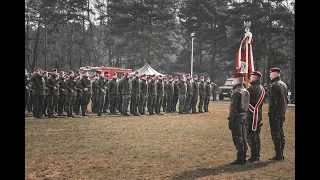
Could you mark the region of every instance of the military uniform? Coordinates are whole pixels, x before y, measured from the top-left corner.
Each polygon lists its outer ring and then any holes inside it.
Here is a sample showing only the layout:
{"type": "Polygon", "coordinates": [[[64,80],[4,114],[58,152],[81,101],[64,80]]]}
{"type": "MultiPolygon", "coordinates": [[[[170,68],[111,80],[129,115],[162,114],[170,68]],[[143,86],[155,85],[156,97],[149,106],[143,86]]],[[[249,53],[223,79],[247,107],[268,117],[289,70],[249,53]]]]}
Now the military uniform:
{"type": "Polygon", "coordinates": [[[43,93],[44,97],[44,101],[43,103],[42,114],[46,116],[47,116],[47,97],[48,89],[46,84],[47,84],[48,77],[47,72],[42,73],[45,75],[43,75],[44,83],[44,95],[43,93]]]}
{"type": "Polygon", "coordinates": [[[247,138],[249,146],[251,150],[251,157],[247,160],[252,162],[255,161],[259,161],[260,157],[260,149],[261,145],[260,140],[260,135],[262,123],[262,113],[263,99],[265,91],[263,87],[260,85],[260,81],[261,73],[255,71],[251,73],[251,76],[256,76],[260,78],[250,82],[251,86],[247,89],[250,94],[250,103],[249,107],[247,114],[247,138]],[[254,111],[258,111],[257,119],[256,117],[255,119],[253,115],[254,111]]]}
{"type": "Polygon", "coordinates": [[[139,106],[139,113],[142,115],[146,115],[145,110],[147,102],[148,96],[148,84],[145,78],[146,78],[146,75],[144,74],[141,79],[140,84],[140,89],[139,106]]]}
{"type": "Polygon", "coordinates": [[[99,78],[96,83],[98,84],[96,84],[98,96],[97,97],[98,102],[97,103],[97,110],[98,116],[102,116],[102,115],[104,104],[106,92],[106,89],[107,83],[104,77],[99,77],[99,78]]]}
{"type": "Polygon", "coordinates": [[[82,86],[82,93],[81,110],[82,116],[87,116],[87,108],[90,101],[91,93],[91,84],[90,80],[87,75],[85,75],[81,78],[80,83],[81,88],[82,86]]]}
{"type": "MultiPolygon", "coordinates": [[[[73,108],[75,101],[76,95],[77,97],[76,86],[76,82],[74,78],[70,76],[67,80],[66,83],[66,105],[67,117],[74,117],[73,114],[73,108]]],[[[71,74],[69,71],[69,75],[71,74]]]]}
{"type": "Polygon", "coordinates": [[[202,79],[199,84],[199,103],[198,105],[199,113],[203,113],[205,111],[202,111],[202,107],[203,107],[206,95],[206,90],[205,86],[206,87],[204,82],[204,78],[203,76],[199,79],[202,79]]]}
{"type": "Polygon", "coordinates": [[[132,103],[131,101],[132,107],[132,113],[137,116],[141,114],[138,113],[139,102],[140,92],[140,81],[138,76],[137,75],[132,79],[131,84],[132,82],[132,103]]]}
{"type": "Polygon", "coordinates": [[[126,76],[125,76],[122,83],[122,90],[121,92],[123,101],[122,106],[122,114],[127,116],[128,114],[129,116],[128,111],[128,107],[130,103],[131,99],[131,95],[132,85],[128,77],[126,76]]]}
{"type": "Polygon", "coordinates": [[[33,102],[33,114],[35,118],[41,118],[43,114],[44,93],[45,89],[45,81],[42,76],[41,72],[36,73],[31,79],[32,85],[34,89],[33,102]]]}
{"type": "MultiPolygon", "coordinates": [[[[156,107],[155,109],[156,113],[157,114],[162,115],[162,113],[160,111],[161,108],[163,103],[164,95],[164,84],[162,80],[163,79],[158,79],[157,83],[156,81],[157,91],[156,107]]],[[[160,77],[162,77],[161,74],[160,77]]]]}
{"type": "Polygon", "coordinates": [[[167,101],[166,109],[167,107],[166,112],[166,113],[173,112],[173,98],[174,90],[174,86],[172,82],[172,77],[169,77],[169,83],[168,81],[165,85],[166,103],[167,101]]]}
{"type": "Polygon", "coordinates": [[[30,81],[27,74],[25,74],[25,109],[26,111],[29,100],[29,96],[30,92],[29,94],[30,90],[29,81],[30,81]]]}
{"type": "Polygon", "coordinates": [[[112,78],[112,79],[113,80],[109,81],[108,85],[108,89],[109,93],[108,91],[110,102],[110,113],[114,114],[118,113],[116,111],[117,106],[118,92],[118,82],[116,78],[112,78]]]}
{"type": "Polygon", "coordinates": [[[66,116],[63,113],[66,102],[66,82],[65,78],[63,74],[61,74],[59,78],[59,92],[58,109],[58,116],[66,116]]]}
{"type": "Polygon", "coordinates": [[[184,78],[181,78],[180,82],[177,84],[179,93],[179,114],[183,114],[184,112],[186,99],[187,89],[187,85],[184,80],[181,80],[184,78]]]}
{"type": "Polygon", "coordinates": [[[199,83],[196,78],[197,78],[197,75],[194,75],[194,79],[195,78],[192,83],[193,93],[192,99],[191,102],[192,113],[197,113],[196,110],[196,106],[199,96],[199,83]]]}
{"type": "Polygon", "coordinates": [[[109,80],[108,74],[105,78],[106,84],[106,89],[105,94],[106,92],[105,97],[103,109],[103,113],[107,113],[107,110],[109,107],[110,98],[109,95],[110,97],[108,88],[109,80]]]}
{"type": "Polygon", "coordinates": [[[77,95],[75,100],[74,109],[75,114],[78,115],[80,114],[80,111],[82,99],[82,95],[83,95],[82,91],[83,87],[82,89],[80,78],[79,80],[79,75],[77,75],[76,80],[76,89],[77,95]]]}
{"type": "MultiPolygon", "coordinates": [[[[285,117],[287,106],[288,98],[287,100],[287,95],[288,91],[287,86],[280,78],[280,76],[278,76],[273,78],[270,82],[269,89],[269,96],[268,113],[271,132],[272,140],[274,144],[276,153],[277,154],[273,157],[269,159],[272,160],[283,160],[284,158],[283,152],[285,145],[285,138],[283,129],[283,125],[285,121],[285,117]]],[[[280,69],[278,68],[270,68],[270,73],[276,72],[280,73],[280,69]]]]}
{"type": "Polygon", "coordinates": [[[173,112],[176,112],[177,111],[176,108],[178,102],[179,96],[179,92],[177,84],[178,84],[178,77],[175,77],[174,84],[173,82],[174,87],[173,102],[173,112]]]}
{"type": "Polygon", "coordinates": [[[211,85],[212,89],[212,93],[213,101],[216,101],[216,97],[217,85],[216,84],[212,82],[211,85]]]}
{"type": "MultiPolygon", "coordinates": [[[[47,110],[48,118],[54,118],[54,108],[56,104],[58,101],[58,96],[59,90],[58,92],[59,86],[58,82],[59,83],[55,74],[50,74],[52,75],[48,78],[47,83],[46,85],[48,89],[47,100],[47,110]]],[[[53,72],[56,72],[56,69],[54,69],[53,72]]]]}
{"type": "MultiPolygon", "coordinates": [[[[155,113],[156,102],[157,96],[157,86],[154,79],[153,79],[148,83],[148,87],[149,99],[150,99],[149,104],[150,104],[148,109],[149,115],[154,115],[155,113]]],[[[153,77],[155,77],[154,75],[153,77]]]]}
{"type": "MultiPolygon", "coordinates": [[[[229,109],[229,118],[228,116],[229,124],[228,122],[230,131],[231,130],[233,141],[237,151],[237,159],[230,164],[246,164],[247,142],[247,111],[249,104],[250,99],[250,95],[248,91],[244,88],[244,84],[241,82],[239,83],[234,85],[233,90],[233,95],[232,95],[230,104],[229,109]]],[[[240,73],[234,73],[233,77],[236,78],[242,77],[244,76],[240,73]]]]}
{"type": "Polygon", "coordinates": [[[123,78],[125,77],[122,77],[118,82],[118,87],[117,102],[117,106],[119,113],[123,114],[122,113],[122,107],[123,101],[122,92],[124,79],[123,78]]]}
{"type": "Polygon", "coordinates": [[[205,85],[205,89],[206,93],[204,101],[204,112],[209,112],[208,109],[209,104],[211,95],[212,88],[210,82],[206,82],[205,85]]]}
{"type": "Polygon", "coordinates": [[[193,83],[192,84],[191,79],[190,75],[186,77],[188,77],[188,78],[186,82],[187,86],[187,93],[185,105],[185,109],[184,112],[187,113],[191,113],[191,103],[193,95],[193,85],[192,87],[193,83]]]}

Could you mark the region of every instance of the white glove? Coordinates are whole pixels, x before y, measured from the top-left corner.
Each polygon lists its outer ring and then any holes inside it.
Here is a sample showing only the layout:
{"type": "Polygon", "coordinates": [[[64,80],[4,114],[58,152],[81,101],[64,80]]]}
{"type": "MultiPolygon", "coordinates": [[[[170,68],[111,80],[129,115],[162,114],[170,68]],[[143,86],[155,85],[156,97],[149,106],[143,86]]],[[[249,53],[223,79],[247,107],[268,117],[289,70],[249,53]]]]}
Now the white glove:
{"type": "Polygon", "coordinates": [[[57,89],[54,85],[54,90],[56,90],[57,89]]]}
{"type": "Polygon", "coordinates": [[[75,90],[71,90],[72,94],[74,91],[75,90]]]}
{"type": "Polygon", "coordinates": [[[25,86],[28,91],[30,89],[26,86],[25,86]]]}
{"type": "Polygon", "coordinates": [[[84,91],[88,91],[88,88],[84,88],[84,91]]]}
{"type": "Polygon", "coordinates": [[[63,91],[65,91],[65,89],[60,89],[63,91]]]}

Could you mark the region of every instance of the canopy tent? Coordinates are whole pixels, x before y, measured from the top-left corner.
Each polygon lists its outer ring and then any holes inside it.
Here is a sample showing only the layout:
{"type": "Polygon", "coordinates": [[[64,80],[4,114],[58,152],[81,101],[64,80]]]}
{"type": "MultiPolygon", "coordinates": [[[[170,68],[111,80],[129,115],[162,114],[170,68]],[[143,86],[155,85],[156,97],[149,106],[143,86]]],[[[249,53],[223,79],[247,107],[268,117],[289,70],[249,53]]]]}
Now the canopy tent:
{"type": "Polygon", "coordinates": [[[150,76],[154,74],[157,76],[160,75],[165,76],[164,74],[160,73],[155,70],[154,70],[147,62],[144,66],[128,74],[135,74],[133,73],[138,72],[138,74],[139,76],[143,74],[147,74],[145,75],[150,76]]]}

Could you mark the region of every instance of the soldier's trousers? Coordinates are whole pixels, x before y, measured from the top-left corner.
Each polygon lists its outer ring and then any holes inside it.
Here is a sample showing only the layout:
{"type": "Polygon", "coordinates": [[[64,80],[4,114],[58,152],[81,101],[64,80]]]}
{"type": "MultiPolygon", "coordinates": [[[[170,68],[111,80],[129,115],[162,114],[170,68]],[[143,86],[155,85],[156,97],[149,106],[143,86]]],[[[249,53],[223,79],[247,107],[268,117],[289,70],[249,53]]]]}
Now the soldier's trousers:
{"type": "Polygon", "coordinates": [[[186,97],[185,108],[184,112],[190,112],[191,110],[191,104],[193,95],[187,95],[186,97]]]}
{"type": "Polygon", "coordinates": [[[167,111],[167,94],[164,95],[162,106],[163,110],[163,111],[167,111]]]}
{"type": "Polygon", "coordinates": [[[151,109],[148,109],[149,114],[154,114],[155,113],[155,109],[156,105],[157,95],[151,95],[150,97],[149,95],[150,103],[149,108],[151,109]]]}
{"type": "Polygon", "coordinates": [[[176,112],[177,111],[176,107],[178,102],[178,94],[174,94],[173,97],[173,112],[176,112]]]}
{"type": "Polygon", "coordinates": [[[196,111],[196,106],[198,99],[198,95],[193,95],[192,98],[191,105],[192,109],[192,113],[195,113],[196,111]]]}
{"type": "Polygon", "coordinates": [[[96,99],[98,99],[98,95],[97,92],[93,92],[92,97],[91,109],[93,113],[97,113],[97,104],[98,100],[96,99]]]}
{"type": "Polygon", "coordinates": [[[140,92],[139,101],[139,107],[138,105],[139,113],[143,115],[147,114],[145,112],[145,110],[148,98],[148,95],[146,94],[141,94],[140,92]]]}
{"type": "Polygon", "coordinates": [[[131,97],[132,101],[131,103],[132,105],[132,112],[133,114],[137,114],[138,113],[139,101],[140,94],[132,94],[132,99],[131,97]]]}
{"type": "Polygon", "coordinates": [[[97,101],[98,101],[97,104],[97,114],[100,115],[102,114],[104,105],[105,97],[105,95],[103,94],[98,94],[97,101]]]}
{"type": "Polygon", "coordinates": [[[117,100],[118,98],[116,94],[114,94],[110,96],[110,113],[116,113],[117,104],[117,100]]]}
{"type": "Polygon", "coordinates": [[[271,132],[272,140],[274,144],[276,153],[276,156],[283,156],[283,152],[285,145],[285,138],[283,128],[283,124],[285,120],[285,118],[283,117],[269,117],[269,120],[271,132]]]}
{"type": "Polygon", "coordinates": [[[212,93],[213,99],[213,101],[216,101],[216,92],[214,92],[212,93]]]}
{"type": "Polygon", "coordinates": [[[207,112],[208,112],[208,107],[210,100],[210,96],[205,96],[204,103],[204,111],[207,112]]]}
{"type": "Polygon", "coordinates": [[[54,108],[58,101],[58,96],[56,95],[48,95],[47,98],[47,111],[48,117],[49,117],[53,116],[54,108]]]}
{"type": "MultiPolygon", "coordinates": [[[[242,122],[237,122],[233,123],[231,130],[233,140],[235,147],[237,151],[237,159],[242,160],[246,159],[246,155],[248,147],[247,144],[247,127],[246,122],[242,122]]],[[[241,118],[245,120],[246,120],[246,116],[244,117],[241,118]]]]}
{"type": "Polygon", "coordinates": [[[33,111],[33,93],[30,93],[27,106],[27,111],[29,112],[33,111]]]}
{"type": "Polygon", "coordinates": [[[29,92],[25,92],[25,111],[27,108],[27,106],[29,102],[29,92]]]}
{"type": "Polygon", "coordinates": [[[186,99],[186,95],[180,95],[179,93],[179,113],[183,113],[184,111],[185,103],[186,99]]]}
{"type": "Polygon", "coordinates": [[[122,114],[122,109],[123,101],[123,97],[124,96],[120,95],[118,97],[117,107],[119,112],[122,114]]]}
{"type": "Polygon", "coordinates": [[[107,89],[106,91],[105,100],[104,101],[103,112],[106,113],[108,108],[109,108],[109,97],[107,89]]]}
{"type": "Polygon", "coordinates": [[[163,94],[158,94],[157,97],[156,102],[156,106],[155,110],[156,114],[160,114],[160,108],[162,107],[164,96],[163,94]]]}
{"type": "Polygon", "coordinates": [[[64,108],[63,110],[64,106],[65,108],[66,102],[66,95],[65,94],[61,94],[59,95],[58,106],[58,115],[62,115],[63,113],[64,108]]]}
{"type": "Polygon", "coordinates": [[[150,110],[151,108],[150,109],[151,99],[151,95],[148,95],[147,106],[148,111],[150,114],[150,110]]]}
{"type": "Polygon", "coordinates": [[[260,157],[260,149],[261,145],[260,141],[261,123],[261,121],[258,121],[257,126],[257,130],[255,131],[252,130],[252,115],[250,118],[248,115],[247,132],[247,138],[248,142],[251,152],[251,156],[254,157],[260,157]]]}
{"type": "Polygon", "coordinates": [[[173,95],[166,94],[168,95],[164,96],[166,97],[166,104],[167,102],[166,107],[166,112],[172,112],[173,110],[173,95]]]}
{"type": "Polygon", "coordinates": [[[131,99],[131,95],[122,95],[123,100],[122,107],[122,114],[127,114],[128,112],[128,107],[130,103],[131,99]]]}
{"type": "Polygon", "coordinates": [[[82,95],[81,106],[81,110],[82,116],[86,115],[87,113],[87,109],[90,99],[90,95],[91,97],[90,93],[86,92],[85,91],[82,95]]]}
{"type": "Polygon", "coordinates": [[[199,111],[199,112],[203,112],[202,109],[203,106],[205,101],[205,96],[200,95],[199,98],[200,96],[199,101],[198,107],[199,111]]]}
{"type": "Polygon", "coordinates": [[[65,108],[66,106],[67,117],[72,117],[73,115],[73,107],[75,102],[76,96],[72,96],[68,95],[66,97],[66,104],[65,108]]]}
{"type": "Polygon", "coordinates": [[[38,117],[38,118],[42,117],[43,112],[44,96],[42,95],[34,95],[33,98],[33,113],[34,117],[38,117]]]}
{"type": "Polygon", "coordinates": [[[82,94],[77,93],[76,100],[75,98],[74,111],[77,115],[78,114],[80,113],[80,110],[82,98],[82,94]]]}
{"type": "Polygon", "coordinates": [[[47,95],[44,95],[43,105],[42,112],[43,114],[47,114],[47,95]]]}

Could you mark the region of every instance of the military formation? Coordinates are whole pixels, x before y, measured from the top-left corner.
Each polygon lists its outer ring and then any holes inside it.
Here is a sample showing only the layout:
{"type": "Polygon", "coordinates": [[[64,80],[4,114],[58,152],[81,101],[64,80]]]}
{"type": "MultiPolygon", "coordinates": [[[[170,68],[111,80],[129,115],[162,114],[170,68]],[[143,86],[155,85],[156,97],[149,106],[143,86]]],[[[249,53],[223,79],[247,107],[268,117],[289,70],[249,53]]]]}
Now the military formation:
{"type": "Polygon", "coordinates": [[[121,114],[125,116],[134,115],[134,116],[149,115],[163,115],[162,112],[169,113],[177,112],[180,114],[202,113],[209,112],[208,107],[214,89],[216,85],[210,81],[210,77],[201,76],[198,80],[196,73],[192,78],[190,74],[185,74],[180,77],[164,76],[154,74],[150,76],[136,72],[132,75],[131,74],[123,73],[122,77],[118,77],[116,73],[112,74],[96,71],[91,78],[86,70],[75,74],[72,70],[66,73],[62,71],[58,72],[56,67],[49,72],[38,69],[29,74],[25,69],[25,111],[32,112],[35,118],[42,118],[46,116],[49,118],[54,118],[58,116],[65,116],[71,119],[75,115],[88,116],[88,106],[91,102],[91,113],[100,116],[105,116],[109,114],[121,114]]]}
{"type": "Polygon", "coordinates": [[[262,123],[262,107],[265,100],[265,94],[269,94],[268,107],[268,114],[272,140],[274,144],[275,155],[268,160],[284,160],[284,156],[283,152],[285,145],[285,138],[283,128],[283,124],[285,121],[285,117],[287,106],[287,96],[288,90],[287,86],[280,78],[280,74],[281,70],[278,68],[270,68],[270,83],[268,87],[268,92],[266,92],[265,87],[262,86],[260,80],[262,76],[260,72],[255,71],[250,74],[250,82],[248,87],[246,89],[246,84],[244,81],[244,74],[238,72],[233,74],[234,84],[233,91],[229,108],[228,125],[231,132],[234,144],[237,151],[236,159],[229,164],[246,164],[246,162],[256,162],[260,160],[260,149],[261,151],[260,135],[262,123]],[[246,158],[248,148],[250,148],[250,152],[251,156],[247,159],[246,158]]]}

